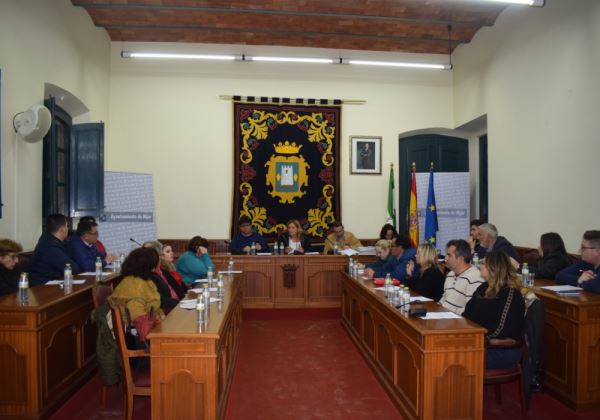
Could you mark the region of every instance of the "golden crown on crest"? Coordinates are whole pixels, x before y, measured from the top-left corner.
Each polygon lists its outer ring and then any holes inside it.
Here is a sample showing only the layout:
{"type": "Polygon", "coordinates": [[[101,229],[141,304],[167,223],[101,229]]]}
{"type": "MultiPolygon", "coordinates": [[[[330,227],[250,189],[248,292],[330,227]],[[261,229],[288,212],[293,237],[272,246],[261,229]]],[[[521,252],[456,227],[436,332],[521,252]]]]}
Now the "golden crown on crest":
{"type": "Polygon", "coordinates": [[[295,141],[290,144],[290,142],[289,141],[285,141],[284,143],[280,142],[276,144],[274,144],[274,148],[276,152],[276,153],[283,154],[294,154],[299,153],[299,151],[302,146],[303,145],[296,145],[295,141]]]}

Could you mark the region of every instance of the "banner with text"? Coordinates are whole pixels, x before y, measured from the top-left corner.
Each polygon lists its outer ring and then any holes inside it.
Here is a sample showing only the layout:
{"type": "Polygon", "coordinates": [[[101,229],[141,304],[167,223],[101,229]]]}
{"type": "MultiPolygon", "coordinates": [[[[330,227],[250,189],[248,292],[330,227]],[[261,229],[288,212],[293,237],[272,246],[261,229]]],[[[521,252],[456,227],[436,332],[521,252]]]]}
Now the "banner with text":
{"type": "MultiPolygon", "coordinates": [[[[469,233],[470,213],[470,173],[451,173],[435,172],[434,185],[436,205],[439,229],[437,235],[436,248],[445,254],[445,246],[448,241],[454,239],[467,239],[469,233]]],[[[428,197],[429,172],[416,173],[418,211],[420,242],[424,242],[426,205],[428,197]]]]}
{"type": "Polygon", "coordinates": [[[104,179],[104,197],[105,209],[98,221],[99,225],[100,238],[109,253],[118,254],[122,252],[127,254],[131,248],[138,246],[129,239],[131,238],[140,243],[150,240],[155,240],[157,236],[154,202],[153,179],[151,174],[130,173],[122,172],[105,172],[104,179]]]}

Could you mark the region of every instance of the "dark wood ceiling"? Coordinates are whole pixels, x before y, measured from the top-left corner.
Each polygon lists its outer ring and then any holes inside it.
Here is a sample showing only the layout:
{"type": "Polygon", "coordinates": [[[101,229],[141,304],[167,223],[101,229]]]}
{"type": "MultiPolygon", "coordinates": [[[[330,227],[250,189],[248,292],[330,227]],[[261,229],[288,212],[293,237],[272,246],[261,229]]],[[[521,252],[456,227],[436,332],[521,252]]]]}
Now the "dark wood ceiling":
{"type": "Polygon", "coordinates": [[[453,49],[462,43],[468,43],[481,27],[493,25],[500,13],[506,6],[500,3],[469,0],[240,0],[233,1],[216,0],[72,0],[72,4],[86,8],[96,26],[105,28],[112,41],[147,42],[173,42],[285,46],[374,51],[447,54],[449,47],[448,25],[452,26],[451,36],[453,49]]]}

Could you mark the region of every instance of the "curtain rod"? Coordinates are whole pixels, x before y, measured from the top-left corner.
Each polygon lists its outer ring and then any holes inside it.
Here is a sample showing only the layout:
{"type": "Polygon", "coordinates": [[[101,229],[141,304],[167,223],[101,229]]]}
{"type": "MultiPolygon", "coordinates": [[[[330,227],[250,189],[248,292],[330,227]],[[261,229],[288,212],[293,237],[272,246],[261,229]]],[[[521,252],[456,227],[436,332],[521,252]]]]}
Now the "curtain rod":
{"type": "MultiPolygon", "coordinates": [[[[366,104],[367,100],[349,99],[341,99],[341,104],[352,105],[362,105],[366,104]]],[[[224,100],[233,100],[235,95],[219,95],[219,99],[224,100]]],[[[251,103],[275,103],[271,101],[263,102],[260,100],[261,96],[253,96],[258,100],[248,101],[251,103]]],[[[292,102],[285,104],[297,104],[293,98],[292,102]]],[[[282,104],[280,100],[279,102],[274,102],[277,104],[282,104]]],[[[319,103],[320,99],[314,99],[319,103]]],[[[244,96],[244,98],[246,97],[248,96],[244,96]]],[[[269,99],[272,97],[268,97],[269,99]]]]}

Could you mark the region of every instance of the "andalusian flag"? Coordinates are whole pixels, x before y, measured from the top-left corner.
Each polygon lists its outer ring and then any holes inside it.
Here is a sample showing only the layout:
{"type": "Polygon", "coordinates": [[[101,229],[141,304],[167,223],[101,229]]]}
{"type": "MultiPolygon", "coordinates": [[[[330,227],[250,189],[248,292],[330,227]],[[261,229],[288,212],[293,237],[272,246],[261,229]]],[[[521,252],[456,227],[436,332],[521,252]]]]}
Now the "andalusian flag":
{"type": "Polygon", "coordinates": [[[418,222],[417,199],[416,174],[416,165],[413,161],[412,172],[412,176],[411,191],[409,205],[409,238],[412,246],[416,248],[419,242],[419,229],[418,222]]]}
{"type": "Polygon", "coordinates": [[[434,180],[433,163],[431,163],[429,182],[428,192],[428,196],[426,212],[425,219],[425,241],[426,241],[435,246],[436,244],[436,235],[438,230],[438,222],[434,188],[434,180]]]}
{"type": "Polygon", "coordinates": [[[396,229],[396,210],[394,204],[394,197],[395,193],[394,192],[395,188],[394,179],[393,163],[392,162],[390,169],[389,183],[387,205],[387,210],[388,214],[387,223],[392,224],[396,229]]]}

